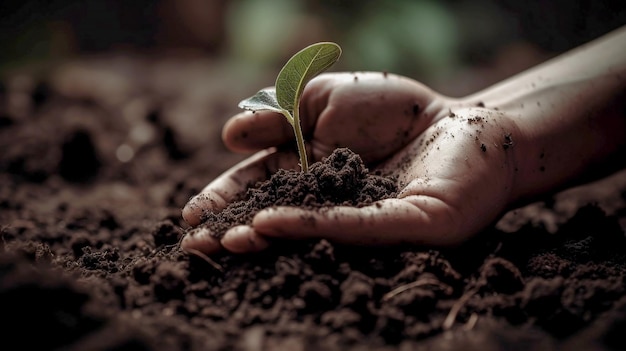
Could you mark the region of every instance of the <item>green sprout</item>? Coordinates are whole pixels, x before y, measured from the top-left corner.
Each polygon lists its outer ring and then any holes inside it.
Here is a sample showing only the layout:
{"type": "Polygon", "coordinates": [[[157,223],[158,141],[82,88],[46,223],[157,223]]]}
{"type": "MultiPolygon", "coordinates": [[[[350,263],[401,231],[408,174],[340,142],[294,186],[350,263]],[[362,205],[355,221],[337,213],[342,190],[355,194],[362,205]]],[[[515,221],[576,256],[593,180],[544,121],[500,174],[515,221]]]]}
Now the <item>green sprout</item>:
{"type": "Polygon", "coordinates": [[[293,128],[297,144],[302,172],[308,172],[307,156],[299,116],[299,109],[300,99],[305,86],[310,80],[332,66],[339,58],[341,54],[341,48],[336,43],[328,42],[319,42],[304,48],[291,57],[278,74],[274,88],[262,89],[253,96],[240,102],[238,106],[243,109],[254,111],[261,110],[269,110],[278,112],[284,115],[293,128]]]}

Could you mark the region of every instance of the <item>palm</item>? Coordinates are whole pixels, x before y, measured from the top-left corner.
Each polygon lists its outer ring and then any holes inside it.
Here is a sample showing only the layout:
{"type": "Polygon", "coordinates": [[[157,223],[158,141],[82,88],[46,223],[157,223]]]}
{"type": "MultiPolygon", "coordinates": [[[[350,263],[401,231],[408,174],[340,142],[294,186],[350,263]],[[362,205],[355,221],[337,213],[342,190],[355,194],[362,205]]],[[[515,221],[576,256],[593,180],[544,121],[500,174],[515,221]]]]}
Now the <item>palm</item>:
{"type": "Polygon", "coordinates": [[[430,225],[424,227],[424,231],[416,235],[424,243],[445,244],[458,243],[490,223],[503,211],[508,203],[514,168],[511,155],[513,136],[517,134],[513,126],[507,123],[507,119],[493,111],[475,108],[460,108],[452,116],[435,122],[409,144],[381,166],[396,174],[403,188],[398,198],[416,207],[430,225]]]}

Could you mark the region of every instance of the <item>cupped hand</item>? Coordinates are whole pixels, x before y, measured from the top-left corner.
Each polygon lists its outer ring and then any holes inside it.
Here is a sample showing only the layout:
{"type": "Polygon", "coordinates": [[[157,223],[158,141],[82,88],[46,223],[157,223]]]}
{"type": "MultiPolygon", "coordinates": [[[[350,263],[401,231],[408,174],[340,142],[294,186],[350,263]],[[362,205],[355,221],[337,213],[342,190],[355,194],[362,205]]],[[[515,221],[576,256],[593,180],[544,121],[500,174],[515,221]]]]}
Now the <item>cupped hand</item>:
{"type": "MultiPolygon", "coordinates": [[[[301,121],[311,159],[315,161],[330,154],[336,147],[347,147],[359,155],[370,168],[380,168],[398,176],[401,190],[397,197],[379,201],[371,206],[361,207],[336,206],[324,211],[310,211],[295,207],[271,207],[257,213],[251,225],[233,226],[218,242],[205,228],[199,227],[185,235],[181,245],[184,250],[212,254],[224,248],[237,253],[264,250],[274,237],[292,239],[323,238],[340,243],[362,245],[391,245],[404,244],[448,245],[460,243],[492,222],[503,212],[511,201],[511,191],[515,175],[515,158],[512,152],[519,133],[514,123],[502,112],[478,106],[479,102],[445,97],[410,79],[396,75],[379,73],[336,73],[320,75],[306,86],[301,103],[301,121]]],[[[298,153],[275,146],[294,145],[292,128],[281,114],[264,111],[240,113],[229,120],[223,129],[223,140],[231,150],[239,152],[259,151],[230,169],[209,184],[184,207],[182,216],[192,227],[200,224],[203,212],[223,210],[251,182],[263,180],[280,168],[294,169],[298,167],[298,153]]]]}

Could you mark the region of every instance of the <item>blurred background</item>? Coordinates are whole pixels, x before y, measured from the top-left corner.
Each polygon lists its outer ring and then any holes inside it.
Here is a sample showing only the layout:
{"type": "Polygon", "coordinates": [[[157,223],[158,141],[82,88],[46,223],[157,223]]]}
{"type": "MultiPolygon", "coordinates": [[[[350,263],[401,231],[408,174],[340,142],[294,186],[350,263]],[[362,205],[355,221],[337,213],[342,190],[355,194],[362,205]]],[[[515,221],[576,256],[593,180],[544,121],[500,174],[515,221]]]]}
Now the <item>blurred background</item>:
{"type": "Polygon", "coordinates": [[[336,41],[344,50],[343,58],[332,70],[382,70],[410,76],[451,95],[465,94],[592,39],[626,23],[625,1],[513,0],[231,0],[90,0],[80,1],[58,0],[2,0],[0,7],[2,15],[0,34],[0,73],[5,74],[16,68],[60,61],[82,55],[116,52],[137,53],[150,56],[163,55],[197,56],[230,61],[234,70],[243,69],[252,76],[268,70],[272,78],[288,57],[307,44],[321,40],[336,41]]]}

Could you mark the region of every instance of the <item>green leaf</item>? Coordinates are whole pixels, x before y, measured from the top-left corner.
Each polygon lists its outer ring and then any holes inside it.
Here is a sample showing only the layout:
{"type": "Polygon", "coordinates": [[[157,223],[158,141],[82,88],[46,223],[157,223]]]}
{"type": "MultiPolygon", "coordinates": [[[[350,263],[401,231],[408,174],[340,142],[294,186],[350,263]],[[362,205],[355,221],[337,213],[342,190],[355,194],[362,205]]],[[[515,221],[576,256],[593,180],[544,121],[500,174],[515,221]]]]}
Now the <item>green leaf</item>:
{"type": "Polygon", "coordinates": [[[241,101],[238,105],[241,108],[254,111],[259,110],[269,110],[283,114],[293,128],[297,144],[301,167],[303,172],[307,172],[308,164],[303,135],[299,117],[299,102],[305,86],[312,78],[324,71],[337,61],[341,54],[341,49],[337,44],[330,42],[321,42],[306,47],[291,57],[279,73],[276,81],[275,88],[266,88],[251,97],[241,101]]]}
{"type": "Polygon", "coordinates": [[[282,113],[283,109],[279,105],[276,96],[276,92],[275,88],[267,88],[259,91],[253,96],[243,100],[238,104],[238,107],[244,109],[253,111],[262,110],[269,110],[282,113]]]}
{"type": "Polygon", "coordinates": [[[294,55],[285,65],[279,73],[276,82],[276,92],[278,105],[282,108],[288,111],[293,111],[297,108],[300,97],[305,86],[311,79],[327,69],[337,61],[341,54],[341,49],[337,44],[330,42],[320,42],[306,47],[294,55]]]}

